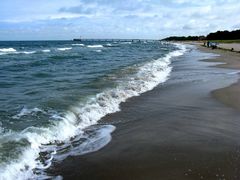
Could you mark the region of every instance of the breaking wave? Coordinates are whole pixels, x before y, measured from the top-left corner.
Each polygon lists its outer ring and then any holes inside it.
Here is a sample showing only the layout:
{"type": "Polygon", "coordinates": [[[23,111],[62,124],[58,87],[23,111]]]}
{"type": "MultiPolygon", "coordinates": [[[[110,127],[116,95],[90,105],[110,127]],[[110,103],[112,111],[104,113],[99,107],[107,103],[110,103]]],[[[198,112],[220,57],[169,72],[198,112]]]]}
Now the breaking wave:
{"type": "Polygon", "coordinates": [[[17,53],[29,54],[33,54],[37,52],[35,51],[24,51],[23,52],[19,52],[17,53]]]}
{"type": "Polygon", "coordinates": [[[17,52],[16,49],[12,48],[0,48],[0,55],[11,54],[12,53],[16,53],[17,52]]]}
{"type": "Polygon", "coordinates": [[[89,45],[86,47],[93,48],[103,48],[103,45],[89,45]]]}
{"type": "Polygon", "coordinates": [[[60,51],[64,51],[73,49],[70,47],[66,47],[64,48],[56,48],[60,51]]]}
{"type": "Polygon", "coordinates": [[[42,52],[50,52],[52,50],[48,49],[44,49],[46,50],[42,50],[42,52]]]}
{"type": "Polygon", "coordinates": [[[0,55],[13,54],[33,54],[37,52],[35,51],[17,51],[16,49],[12,48],[1,48],[0,51],[0,55]]]}
{"type": "Polygon", "coordinates": [[[121,44],[132,44],[132,42],[121,42],[121,44]]]}
{"type": "Polygon", "coordinates": [[[72,44],[72,46],[86,46],[83,44],[72,44]]]}
{"type": "Polygon", "coordinates": [[[13,48],[0,48],[0,52],[15,52],[17,51],[13,48]]]}

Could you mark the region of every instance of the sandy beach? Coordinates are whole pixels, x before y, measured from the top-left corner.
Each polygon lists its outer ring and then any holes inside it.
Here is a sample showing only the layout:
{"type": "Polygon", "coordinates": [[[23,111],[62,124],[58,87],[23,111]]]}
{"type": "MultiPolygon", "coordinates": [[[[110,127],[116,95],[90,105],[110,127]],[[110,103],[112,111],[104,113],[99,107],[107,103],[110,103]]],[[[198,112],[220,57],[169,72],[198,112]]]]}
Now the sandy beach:
{"type": "Polygon", "coordinates": [[[112,140],[109,144],[99,151],[81,156],[73,156],[66,159],[61,163],[55,163],[48,172],[50,175],[60,175],[65,179],[83,179],[88,180],[103,179],[107,180],[116,179],[146,179],[150,180],[161,179],[167,180],[184,179],[240,179],[239,160],[240,156],[239,141],[240,135],[239,128],[240,124],[239,120],[240,112],[230,107],[239,107],[239,99],[237,96],[239,89],[239,84],[230,85],[237,81],[236,67],[231,62],[238,64],[238,54],[228,53],[218,51],[212,51],[208,49],[199,47],[191,47],[188,53],[184,56],[175,60],[173,66],[174,70],[169,80],[153,90],[138,97],[132,98],[122,104],[120,112],[109,115],[101,121],[102,124],[112,122],[117,128],[113,135],[112,140]],[[206,61],[217,62],[225,62],[226,58],[232,60],[226,65],[220,65],[220,67],[235,67],[234,71],[223,68],[214,67],[212,63],[202,62],[204,56],[206,61]],[[209,55],[201,52],[202,51],[220,54],[222,56],[209,58],[209,55]],[[229,95],[232,98],[224,98],[229,95]],[[222,102],[230,106],[225,106],[222,102]]]}

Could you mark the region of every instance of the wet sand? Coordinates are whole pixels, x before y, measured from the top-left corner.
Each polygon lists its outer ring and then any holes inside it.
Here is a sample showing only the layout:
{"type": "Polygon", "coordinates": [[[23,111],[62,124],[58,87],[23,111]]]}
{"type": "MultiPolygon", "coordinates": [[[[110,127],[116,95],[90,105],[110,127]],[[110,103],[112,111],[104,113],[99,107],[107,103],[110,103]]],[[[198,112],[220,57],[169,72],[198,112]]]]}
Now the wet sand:
{"type": "Polygon", "coordinates": [[[205,60],[208,62],[220,62],[224,64],[217,65],[217,67],[224,68],[239,69],[240,71],[240,53],[236,52],[232,52],[219,49],[215,49],[213,50],[210,48],[203,47],[199,45],[198,44],[198,48],[202,51],[211,53],[215,53],[219,55],[219,57],[212,59],[205,60]]]}
{"type": "MultiPolygon", "coordinates": [[[[221,68],[209,67],[210,63],[198,61],[203,54],[198,55],[197,49],[192,49],[187,56],[176,59],[173,64],[173,72],[170,79],[165,83],[160,85],[150,92],[145,93],[138,97],[132,98],[122,104],[120,112],[109,115],[102,120],[101,123],[113,123],[117,128],[112,135],[112,141],[106,146],[99,151],[80,156],[70,157],[59,163],[55,163],[48,172],[50,175],[61,175],[64,179],[105,180],[156,180],[161,179],[165,180],[206,179],[240,179],[240,133],[239,129],[240,125],[240,112],[221,103],[211,96],[211,91],[220,101],[223,96],[218,94],[226,93],[225,87],[236,81],[236,75],[232,76],[228,70],[221,68]],[[219,90],[213,91],[220,88],[224,88],[219,90]]],[[[210,61],[218,61],[216,58],[210,61]]]]}
{"type": "MultiPolygon", "coordinates": [[[[212,95],[217,99],[228,106],[235,108],[240,111],[240,81],[238,81],[230,86],[219,89],[212,91],[212,95]]],[[[211,62],[219,62],[224,63],[216,66],[218,67],[225,68],[238,69],[240,74],[240,53],[233,52],[229,52],[222,50],[216,49],[214,50],[208,49],[204,47],[199,47],[202,51],[211,52],[213,52],[219,54],[220,56],[215,59],[209,60],[206,61],[211,62]]]]}
{"type": "Polygon", "coordinates": [[[231,85],[231,86],[219,89],[212,92],[212,95],[217,99],[223,103],[240,111],[240,81],[238,81],[238,82],[231,85]]]}

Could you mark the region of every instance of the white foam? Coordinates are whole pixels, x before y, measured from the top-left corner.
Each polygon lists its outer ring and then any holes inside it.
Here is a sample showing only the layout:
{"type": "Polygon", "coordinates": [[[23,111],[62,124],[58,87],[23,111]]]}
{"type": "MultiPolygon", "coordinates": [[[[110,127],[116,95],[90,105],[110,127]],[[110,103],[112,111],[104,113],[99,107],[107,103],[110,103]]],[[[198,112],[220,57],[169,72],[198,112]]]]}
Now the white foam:
{"type": "Polygon", "coordinates": [[[102,52],[102,50],[96,50],[96,52],[102,52]]]}
{"type": "Polygon", "coordinates": [[[66,47],[64,48],[56,48],[60,51],[64,51],[73,49],[70,47],[66,47]]]}
{"type": "Polygon", "coordinates": [[[18,53],[29,54],[33,54],[37,52],[35,51],[22,51],[24,52],[20,52],[18,53]]]}
{"type": "Polygon", "coordinates": [[[111,138],[111,133],[115,130],[115,126],[111,125],[104,125],[99,128],[92,133],[83,134],[82,136],[85,140],[78,146],[72,146],[71,143],[67,144],[67,142],[65,145],[56,147],[57,151],[62,151],[62,149],[66,149],[66,147],[70,147],[69,150],[63,154],[57,154],[57,152],[54,156],[54,159],[58,161],[62,161],[63,160],[69,156],[77,156],[85,154],[92,152],[98,151],[99,150],[110,142],[112,137],[111,138]]]}
{"type": "MultiPolygon", "coordinates": [[[[103,117],[110,113],[120,111],[120,103],[125,102],[127,99],[153,89],[157,85],[166,81],[168,78],[172,69],[170,66],[172,57],[178,56],[183,54],[185,50],[183,45],[176,45],[182,49],[169,53],[165,57],[155,60],[153,60],[139,67],[137,73],[120,81],[116,88],[106,90],[89,99],[85,104],[81,103],[69,109],[59,120],[54,122],[53,126],[40,128],[34,127],[30,127],[21,132],[18,136],[18,138],[25,138],[31,145],[25,149],[19,159],[7,165],[2,165],[0,168],[0,179],[22,179],[35,178],[35,175],[32,170],[37,169],[39,170],[48,168],[51,164],[51,159],[61,160],[65,158],[69,155],[78,155],[98,150],[107,144],[111,139],[111,133],[114,129],[114,127],[110,126],[97,130],[95,136],[91,137],[87,137],[87,140],[78,146],[73,148],[67,153],[62,155],[57,153],[57,146],[52,145],[43,145],[46,144],[59,142],[63,142],[65,148],[71,140],[71,137],[84,137],[85,128],[95,124],[103,117]],[[45,165],[40,162],[37,158],[42,151],[50,152],[51,156],[48,160],[47,158],[45,165]]],[[[20,116],[30,112],[26,110],[22,110],[22,114],[20,111],[19,117],[20,116]]]]}
{"type": "Polygon", "coordinates": [[[44,50],[41,51],[43,52],[50,52],[52,50],[46,49],[44,50]]]}
{"type": "Polygon", "coordinates": [[[16,49],[12,48],[4,48],[0,49],[0,55],[13,54],[33,54],[37,52],[35,51],[17,51],[16,49]]]}
{"type": "Polygon", "coordinates": [[[13,48],[0,48],[0,55],[12,54],[18,52],[13,48]]]}
{"type": "Polygon", "coordinates": [[[0,48],[0,52],[7,52],[5,53],[10,52],[15,52],[17,51],[13,48],[0,48]]]}
{"type": "Polygon", "coordinates": [[[107,43],[106,46],[111,47],[113,45],[111,43],[107,43]]]}
{"type": "Polygon", "coordinates": [[[86,46],[83,44],[72,44],[72,46],[86,46]]]}
{"type": "Polygon", "coordinates": [[[86,47],[93,48],[103,48],[103,45],[89,45],[86,47]]]}
{"type": "Polygon", "coordinates": [[[226,73],[230,75],[240,74],[240,71],[234,71],[232,72],[226,73]]]}
{"type": "Polygon", "coordinates": [[[120,44],[132,44],[132,42],[123,42],[120,44]]]}

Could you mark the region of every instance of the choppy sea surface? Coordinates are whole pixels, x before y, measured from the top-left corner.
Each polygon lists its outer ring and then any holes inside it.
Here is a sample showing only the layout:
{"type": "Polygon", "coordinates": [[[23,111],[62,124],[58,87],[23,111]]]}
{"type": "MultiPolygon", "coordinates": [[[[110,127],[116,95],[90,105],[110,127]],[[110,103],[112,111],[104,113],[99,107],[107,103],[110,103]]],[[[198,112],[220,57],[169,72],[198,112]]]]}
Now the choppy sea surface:
{"type": "Polygon", "coordinates": [[[80,155],[99,150],[111,140],[111,134],[115,128],[111,123],[107,124],[98,123],[101,118],[108,114],[120,111],[120,104],[130,98],[151,90],[156,86],[166,81],[171,75],[171,62],[173,58],[182,55],[186,49],[183,45],[166,43],[157,41],[144,41],[138,42],[114,40],[110,41],[96,41],[79,42],[69,41],[52,41],[0,42],[0,179],[45,179],[50,178],[45,172],[54,161],[63,161],[66,157],[80,155]]]}

